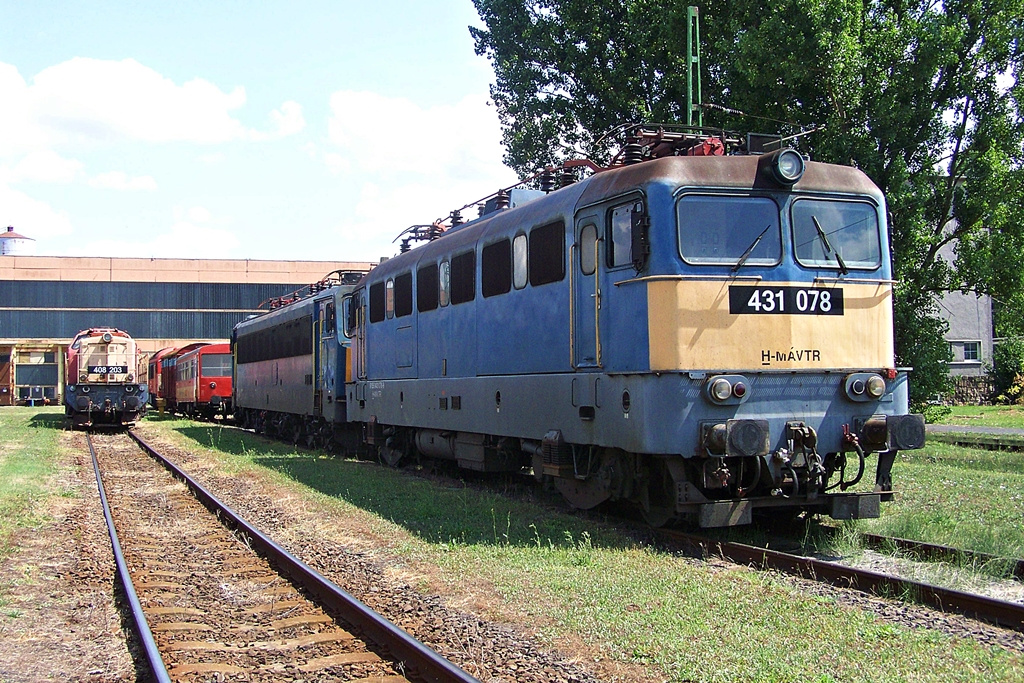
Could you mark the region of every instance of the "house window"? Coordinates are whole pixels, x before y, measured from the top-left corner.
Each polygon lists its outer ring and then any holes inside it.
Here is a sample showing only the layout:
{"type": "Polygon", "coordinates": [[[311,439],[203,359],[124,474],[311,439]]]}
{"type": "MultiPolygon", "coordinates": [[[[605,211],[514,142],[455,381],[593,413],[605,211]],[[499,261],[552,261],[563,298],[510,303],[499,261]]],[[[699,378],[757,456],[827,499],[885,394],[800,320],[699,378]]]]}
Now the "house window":
{"type": "Polygon", "coordinates": [[[964,342],[963,349],[963,353],[964,361],[980,361],[980,342],[974,341],[969,342],[964,342]]]}

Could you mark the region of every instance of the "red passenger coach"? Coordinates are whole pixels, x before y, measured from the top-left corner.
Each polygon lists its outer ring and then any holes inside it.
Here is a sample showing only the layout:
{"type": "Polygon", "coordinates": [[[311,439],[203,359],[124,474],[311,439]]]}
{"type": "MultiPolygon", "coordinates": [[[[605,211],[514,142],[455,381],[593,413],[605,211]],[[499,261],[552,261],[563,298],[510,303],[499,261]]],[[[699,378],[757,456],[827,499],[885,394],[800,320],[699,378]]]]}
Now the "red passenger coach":
{"type": "Polygon", "coordinates": [[[156,352],[149,360],[148,381],[150,403],[155,409],[160,407],[158,402],[162,399],[166,402],[168,390],[174,385],[169,386],[165,384],[162,370],[167,359],[174,356],[178,352],[181,347],[166,347],[156,352]]]}
{"type": "Polygon", "coordinates": [[[232,357],[229,343],[204,344],[178,355],[174,364],[175,383],[174,399],[175,411],[194,417],[213,419],[216,414],[226,415],[231,413],[232,381],[232,357]]]}

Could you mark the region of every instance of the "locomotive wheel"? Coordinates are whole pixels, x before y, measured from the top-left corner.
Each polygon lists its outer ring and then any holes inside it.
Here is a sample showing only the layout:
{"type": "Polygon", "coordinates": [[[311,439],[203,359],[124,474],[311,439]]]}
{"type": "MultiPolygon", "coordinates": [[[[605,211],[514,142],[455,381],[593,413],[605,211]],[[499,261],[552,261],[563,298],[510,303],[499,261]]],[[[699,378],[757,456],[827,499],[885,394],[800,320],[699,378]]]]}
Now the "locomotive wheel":
{"type": "Polygon", "coordinates": [[[614,449],[601,449],[599,466],[594,474],[584,479],[579,479],[571,477],[555,477],[554,482],[559,491],[574,508],[588,510],[612,498],[613,490],[620,488],[621,483],[619,474],[616,470],[621,464],[618,451],[614,449]]]}
{"type": "Polygon", "coordinates": [[[394,448],[386,445],[382,445],[377,448],[378,456],[378,460],[382,463],[390,467],[395,468],[399,467],[403,459],[405,454],[403,450],[394,448]]]}
{"type": "Polygon", "coordinates": [[[673,474],[663,458],[653,457],[649,459],[648,478],[645,494],[639,502],[641,513],[647,523],[655,529],[664,526],[675,519],[676,482],[673,474]]]}

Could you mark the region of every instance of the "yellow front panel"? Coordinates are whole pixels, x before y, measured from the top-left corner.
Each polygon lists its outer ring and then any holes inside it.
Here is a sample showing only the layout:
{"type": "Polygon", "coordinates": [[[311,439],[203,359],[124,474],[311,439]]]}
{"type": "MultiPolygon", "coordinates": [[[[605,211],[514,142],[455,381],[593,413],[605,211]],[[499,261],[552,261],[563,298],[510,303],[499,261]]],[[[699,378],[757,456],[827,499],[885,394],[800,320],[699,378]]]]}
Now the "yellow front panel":
{"type": "MultiPolygon", "coordinates": [[[[751,280],[681,280],[653,280],[648,282],[650,362],[652,371],[697,370],[772,370],[860,368],[885,368],[894,366],[892,315],[892,286],[886,283],[855,284],[843,281],[829,287],[842,287],[844,302],[844,315],[770,314],[730,314],[729,285],[752,285],[751,280]]],[[[810,282],[778,283],[757,283],[766,288],[787,286],[810,288],[810,282]]]]}

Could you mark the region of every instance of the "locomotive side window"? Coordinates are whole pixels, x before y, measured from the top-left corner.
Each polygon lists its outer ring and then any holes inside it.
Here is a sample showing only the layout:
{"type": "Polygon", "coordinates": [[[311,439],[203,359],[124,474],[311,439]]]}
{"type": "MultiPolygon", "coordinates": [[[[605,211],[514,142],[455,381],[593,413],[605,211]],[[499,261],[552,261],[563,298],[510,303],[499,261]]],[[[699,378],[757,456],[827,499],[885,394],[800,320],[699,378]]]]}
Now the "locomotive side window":
{"type": "Polygon", "coordinates": [[[450,279],[451,269],[449,260],[445,260],[440,263],[439,274],[439,297],[441,306],[447,306],[450,302],[450,279]]]}
{"type": "Polygon", "coordinates": [[[536,286],[559,281],[563,279],[565,274],[565,258],[564,253],[565,227],[563,222],[559,221],[535,228],[529,233],[529,247],[528,251],[529,269],[529,281],[532,286],[536,286]]]}
{"type": "Polygon", "coordinates": [[[781,242],[780,213],[778,205],[769,197],[685,194],[677,202],[677,217],[680,253],[685,262],[695,264],[743,266],[756,265],[775,265],[781,261],[781,242]]]}
{"type": "Polygon", "coordinates": [[[481,252],[481,287],[483,296],[488,297],[509,292],[512,285],[511,243],[507,238],[496,243],[485,246],[481,252]]]}
{"type": "Polygon", "coordinates": [[[608,256],[610,268],[628,265],[632,263],[631,249],[632,235],[631,231],[632,225],[633,203],[628,205],[615,207],[611,210],[609,251],[608,256]]]}
{"type": "Polygon", "coordinates": [[[521,289],[525,287],[528,281],[527,236],[524,234],[515,235],[513,242],[513,286],[517,289],[521,289]]]}
{"type": "Polygon", "coordinates": [[[588,224],[581,229],[580,236],[580,267],[582,275],[592,275],[596,271],[597,255],[597,230],[596,226],[592,224],[588,224]]]}
{"type": "Polygon", "coordinates": [[[394,283],[394,309],[396,317],[402,317],[412,314],[412,272],[396,276],[394,283]]]}
{"type": "Polygon", "coordinates": [[[385,320],[385,286],[383,282],[379,282],[370,286],[369,291],[369,319],[371,323],[379,322],[385,320]]]}
{"type": "Polygon", "coordinates": [[[450,271],[451,286],[450,295],[452,304],[458,304],[471,301],[475,298],[475,251],[470,251],[452,257],[450,271]]]}
{"type": "Polygon", "coordinates": [[[811,267],[871,269],[877,268],[881,263],[881,248],[876,207],[868,202],[825,200],[802,198],[794,201],[791,208],[793,237],[796,256],[799,263],[811,267]]]}
{"type": "Polygon", "coordinates": [[[417,272],[417,308],[419,312],[434,310],[439,306],[439,270],[437,264],[429,264],[429,265],[419,268],[417,272]]]}
{"type": "Polygon", "coordinates": [[[389,320],[394,317],[394,280],[389,278],[386,282],[385,291],[385,308],[386,316],[389,320]]]}

